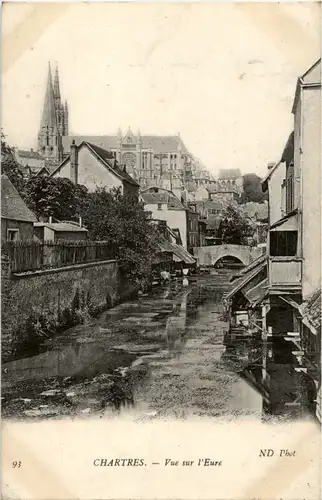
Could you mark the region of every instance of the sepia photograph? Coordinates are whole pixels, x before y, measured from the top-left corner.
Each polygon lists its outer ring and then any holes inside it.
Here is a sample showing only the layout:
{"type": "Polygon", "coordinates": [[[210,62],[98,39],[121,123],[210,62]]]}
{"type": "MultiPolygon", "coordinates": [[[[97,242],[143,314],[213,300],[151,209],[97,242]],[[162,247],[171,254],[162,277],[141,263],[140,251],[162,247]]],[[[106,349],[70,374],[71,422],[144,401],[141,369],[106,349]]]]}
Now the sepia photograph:
{"type": "Polygon", "coordinates": [[[2,4],[1,231],[1,404],[3,444],[3,499],[40,500],[106,499],[313,500],[320,499],[321,349],[321,8],[320,2],[183,2],[11,3],[2,4]]]}

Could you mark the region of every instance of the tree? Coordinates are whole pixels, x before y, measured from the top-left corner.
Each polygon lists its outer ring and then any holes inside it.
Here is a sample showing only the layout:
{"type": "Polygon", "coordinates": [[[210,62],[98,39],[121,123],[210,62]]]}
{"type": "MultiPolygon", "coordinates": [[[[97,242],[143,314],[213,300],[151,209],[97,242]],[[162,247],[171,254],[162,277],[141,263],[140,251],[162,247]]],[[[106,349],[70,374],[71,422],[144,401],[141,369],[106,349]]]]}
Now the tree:
{"type": "Polygon", "coordinates": [[[261,182],[261,178],[255,174],[251,173],[243,175],[243,191],[241,195],[241,199],[240,200],[242,204],[249,202],[254,202],[263,203],[266,197],[262,191],[261,182]]]}
{"type": "Polygon", "coordinates": [[[89,237],[93,240],[106,240],[111,242],[116,247],[116,254],[122,269],[127,278],[135,282],[146,283],[150,274],[151,266],[155,255],[158,251],[159,232],[155,226],[149,218],[149,214],[144,210],[144,206],[134,197],[126,197],[121,195],[120,191],[115,191],[110,192],[103,188],[97,188],[94,193],[89,193],[87,197],[86,205],[83,215],[84,224],[89,231],[89,237]]]}
{"type": "Polygon", "coordinates": [[[39,217],[43,217],[47,218],[51,216],[56,219],[61,220],[68,220],[80,215],[86,202],[87,188],[81,185],[76,185],[67,178],[55,178],[44,176],[31,176],[25,184],[25,200],[32,211],[39,217]]]}
{"type": "Polygon", "coordinates": [[[230,205],[222,211],[221,216],[221,220],[218,232],[219,237],[221,238],[223,243],[236,244],[242,244],[244,239],[253,235],[255,230],[255,227],[253,222],[243,214],[239,206],[234,206],[230,205]]]}
{"type": "Polygon", "coordinates": [[[24,180],[22,168],[20,167],[15,158],[12,148],[6,143],[5,136],[2,129],[1,131],[1,173],[6,175],[21,195],[23,196],[24,192],[24,180]]]}

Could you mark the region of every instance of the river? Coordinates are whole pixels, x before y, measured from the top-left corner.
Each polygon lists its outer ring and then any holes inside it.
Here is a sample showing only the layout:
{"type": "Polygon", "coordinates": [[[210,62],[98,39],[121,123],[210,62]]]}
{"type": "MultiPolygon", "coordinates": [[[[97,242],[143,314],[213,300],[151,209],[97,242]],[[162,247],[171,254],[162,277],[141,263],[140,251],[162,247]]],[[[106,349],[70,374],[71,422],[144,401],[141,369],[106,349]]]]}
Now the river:
{"type": "Polygon", "coordinates": [[[159,287],[140,299],[121,304],[107,311],[89,324],[74,327],[55,337],[44,341],[38,354],[7,363],[2,366],[2,415],[4,419],[49,419],[98,416],[110,419],[122,415],[135,420],[204,417],[217,417],[225,420],[250,418],[258,419],[306,417],[310,412],[297,402],[303,391],[281,346],[265,346],[260,342],[248,339],[230,347],[225,347],[225,338],[228,328],[222,305],[222,295],[229,287],[229,272],[224,270],[212,275],[189,278],[189,282],[177,281],[163,287],[159,287]],[[280,351],[278,361],[274,362],[273,349],[280,351]]]}

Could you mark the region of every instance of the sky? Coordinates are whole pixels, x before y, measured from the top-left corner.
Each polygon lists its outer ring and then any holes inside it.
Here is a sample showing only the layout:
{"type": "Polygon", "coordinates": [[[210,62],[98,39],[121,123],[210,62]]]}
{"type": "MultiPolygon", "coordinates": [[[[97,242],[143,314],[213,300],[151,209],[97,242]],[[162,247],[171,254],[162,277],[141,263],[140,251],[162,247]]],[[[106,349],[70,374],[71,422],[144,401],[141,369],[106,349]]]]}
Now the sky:
{"type": "Polygon", "coordinates": [[[278,161],[293,125],[292,105],[297,80],[320,56],[320,7],[318,3],[99,3],[5,4],[3,11],[2,102],[2,126],[9,144],[24,149],[37,147],[37,137],[42,109],[49,61],[59,66],[62,97],[69,102],[70,135],[115,135],[120,126],[125,135],[129,125],[134,134],[140,129],[141,134],[180,135],[189,151],[200,159],[215,176],[221,168],[240,168],[242,173],[253,172],[265,176],[268,162],[278,161]]]}

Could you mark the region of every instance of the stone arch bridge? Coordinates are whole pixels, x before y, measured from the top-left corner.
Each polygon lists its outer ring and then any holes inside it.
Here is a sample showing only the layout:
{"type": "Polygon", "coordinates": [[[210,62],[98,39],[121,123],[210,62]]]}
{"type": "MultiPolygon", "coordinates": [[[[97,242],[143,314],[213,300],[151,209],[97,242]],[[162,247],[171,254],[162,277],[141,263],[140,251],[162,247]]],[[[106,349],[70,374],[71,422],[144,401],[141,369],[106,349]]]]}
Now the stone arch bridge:
{"type": "Polygon", "coordinates": [[[222,258],[227,257],[233,257],[237,259],[246,266],[250,264],[254,260],[262,254],[262,248],[246,246],[244,245],[238,245],[222,244],[224,245],[219,245],[198,247],[194,249],[194,255],[197,259],[197,264],[200,266],[215,266],[218,261],[222,258]]]}

